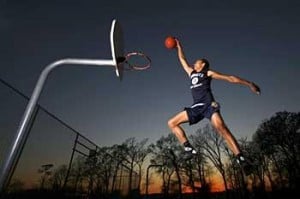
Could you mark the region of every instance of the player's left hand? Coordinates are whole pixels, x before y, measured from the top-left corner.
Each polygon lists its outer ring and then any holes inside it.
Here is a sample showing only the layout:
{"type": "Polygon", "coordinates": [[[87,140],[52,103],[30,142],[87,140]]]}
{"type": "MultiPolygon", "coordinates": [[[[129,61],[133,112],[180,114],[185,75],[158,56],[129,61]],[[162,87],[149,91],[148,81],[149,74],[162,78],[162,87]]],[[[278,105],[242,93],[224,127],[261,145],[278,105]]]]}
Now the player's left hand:
{"type": "Polygon", "coordinates": [[[250,89],[255,93],[259,95],[261,93],[260,89],[256,84],[252,82],[250,86],[250,89]]]}

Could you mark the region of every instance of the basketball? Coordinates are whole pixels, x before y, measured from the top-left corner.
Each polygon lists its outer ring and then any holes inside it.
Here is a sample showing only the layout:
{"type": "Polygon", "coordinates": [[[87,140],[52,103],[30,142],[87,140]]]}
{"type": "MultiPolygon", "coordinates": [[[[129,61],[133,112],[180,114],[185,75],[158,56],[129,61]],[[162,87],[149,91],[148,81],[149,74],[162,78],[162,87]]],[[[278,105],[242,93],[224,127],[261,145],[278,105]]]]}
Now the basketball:
{"type": "Polygon", "coordinates": [[[169,49],[175,48],[177,44],[175,38],[171,36],[168,36],[165,40],[165,47],[169,49]]]}

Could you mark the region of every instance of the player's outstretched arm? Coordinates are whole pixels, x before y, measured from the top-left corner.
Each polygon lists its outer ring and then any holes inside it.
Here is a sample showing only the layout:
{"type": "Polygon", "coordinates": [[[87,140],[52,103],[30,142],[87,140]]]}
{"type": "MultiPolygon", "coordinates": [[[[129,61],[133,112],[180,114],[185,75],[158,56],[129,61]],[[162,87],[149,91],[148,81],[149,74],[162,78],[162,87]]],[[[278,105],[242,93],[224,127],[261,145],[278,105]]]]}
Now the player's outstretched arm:
{"type": "Polygon", "coordinates": [[[174,39],[176,40],[176,44],[178,55],[179,60],[184,69],[187,73],[189,76],[193,70],[194,69],[190,67],[185,57],[181,44],[178,39],[174,39]]]}
{"type": "Polygon", "coordinates": [[[254,93],[259,94],[261,92],[259,87],[254,83],[249,81],[236,76],[230,75],[221,74],[221,73],[215,71],[209,70],[208,72],[208,76],[212,77],[214,79],[222,80],[227,81],[231,83],[241,84],[249,87],[254,93]]]}

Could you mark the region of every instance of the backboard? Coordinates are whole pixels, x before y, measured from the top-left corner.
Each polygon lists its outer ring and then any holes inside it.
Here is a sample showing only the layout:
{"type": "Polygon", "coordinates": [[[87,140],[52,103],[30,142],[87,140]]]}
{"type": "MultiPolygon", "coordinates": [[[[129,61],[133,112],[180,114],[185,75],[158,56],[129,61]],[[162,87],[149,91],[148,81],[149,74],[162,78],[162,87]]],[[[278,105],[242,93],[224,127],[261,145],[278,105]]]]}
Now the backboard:
{"type": "Polygon", "coordinates": [[[113,61],[115,66],[116,74],[122,80],[123,66],[122,62],[124,57],[124,51],[123,34],[121,26],[119,22],[115,19],[112,22],[110,34],[110,40],[112,56],[113,61]]]}

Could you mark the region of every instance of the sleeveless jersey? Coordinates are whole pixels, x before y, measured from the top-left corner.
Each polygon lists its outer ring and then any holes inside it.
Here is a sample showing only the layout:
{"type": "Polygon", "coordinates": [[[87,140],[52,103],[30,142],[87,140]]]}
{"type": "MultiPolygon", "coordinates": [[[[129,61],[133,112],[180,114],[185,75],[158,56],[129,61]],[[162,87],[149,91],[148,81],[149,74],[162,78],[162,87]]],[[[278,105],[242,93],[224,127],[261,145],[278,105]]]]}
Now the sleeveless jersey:
{"type": "Polygon", "coordinates": [[[214,101],[214,99],[213,95],[211,91],[211,77],[208,77],[207,74],[208,69],[204,69],[199,72],[193,71],[192,72],[190,76],[190,87],[194,103],[195,104],[200,104],[204,105],[207,104],[211,104],[212,101],[214,101]]]}

